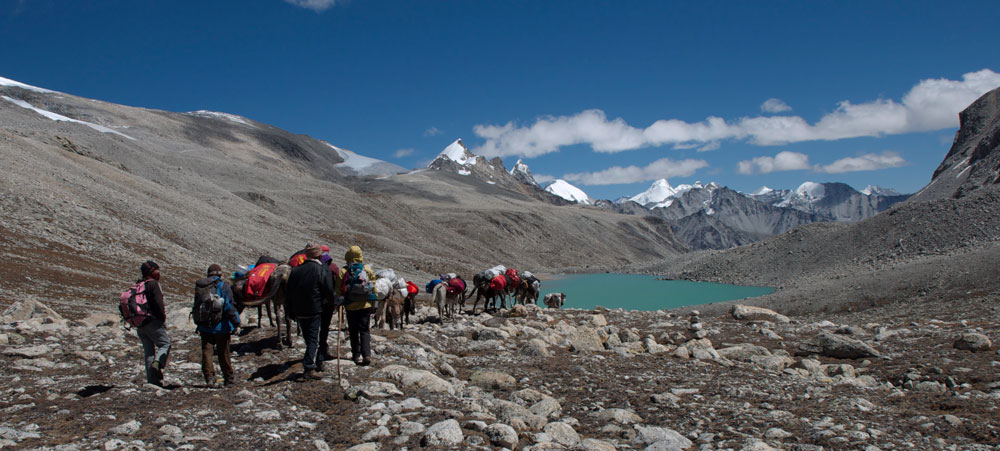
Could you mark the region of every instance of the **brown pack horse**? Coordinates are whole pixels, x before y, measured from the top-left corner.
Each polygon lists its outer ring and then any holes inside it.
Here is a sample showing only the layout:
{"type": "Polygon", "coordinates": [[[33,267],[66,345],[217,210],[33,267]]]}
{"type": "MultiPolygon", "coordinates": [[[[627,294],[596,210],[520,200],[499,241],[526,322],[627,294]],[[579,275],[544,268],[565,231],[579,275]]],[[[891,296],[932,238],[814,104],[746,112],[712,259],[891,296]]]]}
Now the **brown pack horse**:
{"type": "Polygon", "coordinates": [[[286,315],[282,318],[281,310],[285,305],[286,301],[285,288],[288,277],[292,268],[286,264],[279,264],[268,280],[266,287],[265,295],[255,300],[246,300],[245,287],[247,280],[246,276],[232,280],[233,293],[237,304],[237,308],[240,313],[247,307],[258,307],[258,327],[260,327],[262,309],[266,309],[270,326],[277,327],[278,345],[279,350],[283,345],[290,348],[294,346],[290,333],[291,319],[286,315]],[[285,325],[284,333],[283,335],[281,326],[282,321],[285,325]]]}

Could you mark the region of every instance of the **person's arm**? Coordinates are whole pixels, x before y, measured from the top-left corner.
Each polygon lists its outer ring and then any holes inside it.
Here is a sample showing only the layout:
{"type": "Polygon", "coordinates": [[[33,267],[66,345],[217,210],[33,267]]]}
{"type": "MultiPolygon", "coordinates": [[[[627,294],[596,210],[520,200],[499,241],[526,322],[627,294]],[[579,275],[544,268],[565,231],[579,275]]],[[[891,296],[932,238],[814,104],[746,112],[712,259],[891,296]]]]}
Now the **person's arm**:
{"type": "Polygon", "coordinates": [[[320,277],[320,290],[324,300],[332,303],[335,299],[335,288],[332,274],[328,267],[323,267],[321,264],[320,277]]]}
{"type": "Polygon", "coordinates": [[[240,326],[241,322],[239,313],[235,306],[234,296],[231,287],[228,283],[223,283],[222,296],[225,300],[225,302],[228,307],[224,312],[224,314],[228,319],[234,328],[240,326]]]}
{"type": "Polygon", "coordinates": [[[164,300],[163,294],[160,285],[156,280],[151,279],[146,281],[146,286],[147,302],[149,305],[151,315],[155,318],[165,321],[166,319],[164,300]]]}

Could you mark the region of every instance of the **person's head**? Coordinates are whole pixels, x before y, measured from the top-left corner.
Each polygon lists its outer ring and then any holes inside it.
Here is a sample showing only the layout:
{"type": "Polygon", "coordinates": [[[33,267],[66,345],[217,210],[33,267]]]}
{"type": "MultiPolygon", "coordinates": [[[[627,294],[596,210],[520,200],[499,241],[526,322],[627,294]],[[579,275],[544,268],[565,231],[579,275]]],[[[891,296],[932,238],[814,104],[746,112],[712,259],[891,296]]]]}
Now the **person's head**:
{"type": "Polygon", "coordinates": [[[319,259],[322,254],[322,249],[320,245],[315,243],[308,243],[305,247],[305,254],[308,259],[319,259]]]}
{"type": "Polygon", "coordinates": [[[159,280],[160,276],[159,269],[159,265],[152,260],[148,260],[140,266],[140,269],[143,279],[152,279],[159,280]]]}
{"type": "Polygon", "coordinates": [[[345,263],[352,263],[356,262],[363,263],[363,256],[362,251],[360,247],[356,245],[349,248],[345,255],[345,263]]]}
{"type": "Polygon", "coordinates": [[[222,269],[220,265],[216,264],[211,264],[208,268],[206,272],[207,277],[217,276],[221,277],[222,275],[222,269]]]}

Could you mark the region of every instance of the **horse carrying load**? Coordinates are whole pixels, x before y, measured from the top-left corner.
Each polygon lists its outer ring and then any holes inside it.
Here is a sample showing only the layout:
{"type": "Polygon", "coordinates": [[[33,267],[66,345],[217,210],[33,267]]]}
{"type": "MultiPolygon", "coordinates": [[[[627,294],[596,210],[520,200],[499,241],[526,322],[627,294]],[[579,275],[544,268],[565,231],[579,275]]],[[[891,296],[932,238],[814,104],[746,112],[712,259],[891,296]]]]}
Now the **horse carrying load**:
{"type": "Polygon", "coordinates": [[[291,319],[287,315],[281,318],[281,308],[286,307],[285,284],[291,271],[291,267],[271,257],[261,256],[253,266],[245,273],[234,273],[231,283],[237,308],[240,313],[247,307],[258,307],[258,327],[260,327],[262,309],[266,307],[270,326],[277,327],[279,349],[282,345],[292,347],[290,332],[291,319]],[[281,322],[285,323],[285,334],[282,335],[281,322]]]}

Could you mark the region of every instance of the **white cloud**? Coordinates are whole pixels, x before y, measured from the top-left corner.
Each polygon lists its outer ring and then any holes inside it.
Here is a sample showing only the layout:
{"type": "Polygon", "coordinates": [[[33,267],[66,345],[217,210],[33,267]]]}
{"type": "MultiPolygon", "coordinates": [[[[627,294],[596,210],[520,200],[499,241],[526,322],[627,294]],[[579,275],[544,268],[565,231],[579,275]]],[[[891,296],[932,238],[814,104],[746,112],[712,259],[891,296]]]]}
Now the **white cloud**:
{"type": "MultiPolygon", "coordinates": [[[[313,10],[317,12],[321,12],[335,5],[339,0],[284,0],[288,3],[305,8],[313,10]]],[[[339,1],[343,4],[343,0],[339,1]]]]}
{"type": "Polygon", "coordinates": [[[396,158],[400,158],[411,155],[415,153],[415,150],[411,148],[406,148],[402,149],[399,149],[394,152],[393,155],[396,158]]]}
{"type": "Polygon", "coordinates": [[[538,184],[542,184],[554,181],[558,179],[557,177],[545,174],[533,174],[532,176],[538,184]]]}
{"type": "Polygon", "coordinates": [[[578,144],[589,144],[594,151],[609,153],[639,148],[644,145],[642,130],[629,126],[623,119],[619,118],[609,121],[602,110],[586,110],[574,116],[548,117],[539,118],[531,127],[518,127],[511,122],[502,126],[486,125],[478,125],[473,128],[477,135],[487,139],[486,143],[472,152],[489,157],[516,155],[528,158],[558,151],[560,147],[578,144]]]}
{"type": "Polygon", "coordinates": [[[663,178],[684,177],[692,175],[697,170],[708,166],[707,161],[689,159],[678,161],[665,158],[655,161],[646,167],[630,166],[625,167],[615,166],[601,171],[584,173],[575,173],[565,174],[562,178],[568,181],[586,185],[603,185],[624,184],[657,180],[663,178]]]}
{"type": "Polygon", "coordinates": [[[608,120],[602,110],[586,110],[572,116],[538,118],[531,126],[520,126],[511,122],[504,125],[476,125],[474,132],[487,141],[473,153],[491,156],[510,156],[535,157],[560,150],[564,146],[587,144],[595,151],[610,153],[652,146],[671,145],[676,148],[696,147],[728,139],[746,140],[755,145],[780,145],[804,141],[825,140],[829,141],[866,136],[878,136],[936,130],[958,126],[958,113],[985,92],[1000,86],[1000,74],[988,69],[963,74],[962,80],[934,79],[923,80],[909,90],[900,101],[881,99],[863,103],[839,102],[836,108],[812,125],[799,116],[764,116],[746,117],[729,121],[712,115],[703,121],[692,123],[676,119],[658,120],[645,129],[633,127],[620,118],[608,120]]]}
{"type": "Polygon", "coordinates": [[[816,165],[815,170],[819,172],[830,173],[838,173],[862,171],[868,171],[905,166],[908,163],[896,152],[886,151],[879,154],[866,154],[855,157],[844,158],[836,161],[828,165],[816,165]]]}
{"type": "Polygon", "coordinates": [[[443,131],[435,127],[431,127],[424,131],[424,136],[427,137],[440,135],[444,133],[443,131]]]}
{"type": "Polygon", "coordinates": [[[721,146],[721,143],[718,141],[712,141],[702,146],[697,149],[698,152],[702,152],[718,150],[721,146]]]}
{"type": "Polygon", "coordinates": [[[808,155],[796,152],[782,151],[773,157],[767,156],[762,156],[738,162],[737,171],[741,174],[765,174],[773,172],[811,169],[817,172],[826,173],[838,173],[875,170],[905,166],[907,163],[897,152],[885,151],[880,154],[865,154],[854,157],[843,158],[827,165],[810,165],[808,155]]]}
{"type": "Polygon", "coordinates": [[[808,155],[800,153],[788,151],[781,151],[775,157],[763,156],[757,157],[750,160],[746,160],[738,162],[738,172],[742,174],[753,174],[758,173],[763,174],[780,171],[788,171],[795,170],[810,169],[809,159],[808,155]]]}
{"type": "Polygon", "coordinates": [[[768,113],[778,113],[790,111],[793,109],[780,99],[774,98],[770,98],[765,101],[760,107],[761,111],[768,113]]]}

